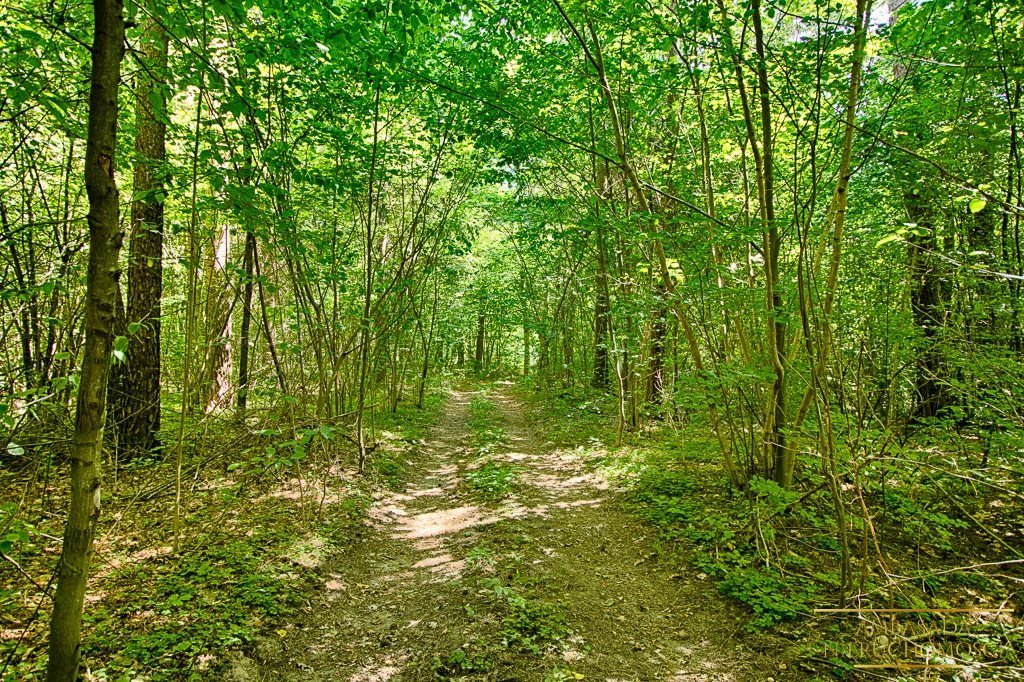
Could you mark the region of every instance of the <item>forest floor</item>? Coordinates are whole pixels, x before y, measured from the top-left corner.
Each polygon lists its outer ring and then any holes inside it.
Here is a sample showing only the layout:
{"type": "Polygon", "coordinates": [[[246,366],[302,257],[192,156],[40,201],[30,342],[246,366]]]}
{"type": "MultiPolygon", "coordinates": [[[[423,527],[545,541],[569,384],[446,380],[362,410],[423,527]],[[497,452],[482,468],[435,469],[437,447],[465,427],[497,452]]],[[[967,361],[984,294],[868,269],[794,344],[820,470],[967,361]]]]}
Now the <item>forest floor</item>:
{"type": "Polygon", "coordinates": [[[402,489],[378,492],[370,508],[365,536],[324,566],[325,583],[294,622],[257,641],[247,657],[237,658],[226,680],[345,680],[371,682],[449,678],[492,680],[662,680],[678,682],[799,679],[773,638],[744,632],[742,618],[700,574],[689,575],[656,554],[652,529],[623,509],[622,492],[599,472],[600,446],[592,443],[562,448],[544,440],[544,427],[507,386],[499,385],[489,391],[453,391],[439,423],[405,463],[402,489]]]}

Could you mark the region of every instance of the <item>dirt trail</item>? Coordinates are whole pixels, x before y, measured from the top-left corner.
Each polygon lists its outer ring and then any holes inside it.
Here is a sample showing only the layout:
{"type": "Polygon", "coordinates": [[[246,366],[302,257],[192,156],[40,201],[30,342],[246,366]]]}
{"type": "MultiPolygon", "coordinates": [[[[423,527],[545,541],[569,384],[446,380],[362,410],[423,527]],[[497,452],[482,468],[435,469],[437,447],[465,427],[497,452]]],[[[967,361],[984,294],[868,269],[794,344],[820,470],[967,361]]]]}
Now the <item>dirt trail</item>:
{"type": "Polygon", "coordinates": [[[652,553],[649,530],[622,510],[618,495],[596,471],[589,449],[559,449],[540,440],[524,407],[500,388],[488,394],[497,409],[496,426],[504,429],[505,443],[488,457],[516,465],[519,480],[513,495],[490,503],[465,486],[465,471],[479,463],[468,421],[471,392],[454,392],[432,437],[414,456],[409,485],[401,493],[381,494],[371,507],[368,535],[330,567],[329,579],[300,622],[277,642],[256,647],[263,680],[380,682],[448,678],[488,680],[585,680],[681,682],[786,679],[786,670],[739,642],[737,620],[705,582],[676,574],[652,553]],[[513,602],[514,614],[502,609],[513,602]]]}

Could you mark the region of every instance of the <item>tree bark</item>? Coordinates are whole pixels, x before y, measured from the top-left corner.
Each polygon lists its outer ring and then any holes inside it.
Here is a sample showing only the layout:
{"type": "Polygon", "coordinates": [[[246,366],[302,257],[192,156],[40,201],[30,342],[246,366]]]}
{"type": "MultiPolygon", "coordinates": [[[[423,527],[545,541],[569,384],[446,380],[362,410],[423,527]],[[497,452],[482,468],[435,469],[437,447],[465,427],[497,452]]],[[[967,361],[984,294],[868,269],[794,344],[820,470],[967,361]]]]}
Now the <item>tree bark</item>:
{"type": "Polygon", "coordinates": [[[595,210],[597,222],[596,231],[597,268],[594,312],[595,320],[594,355],[594,369],[591,383],[593,387],[602,390],[608,387],[610,365],[609,360],[609,330],[611,311],[608,278],[606,236],[599,211],[600,204],[606,192],[607,182],[607,172],[601,164],[597,164],[596,179],[601,196],[595,198],[595,210]]]}
{"type": "Polygon", "coordinates": [[[231,337],[231,317],[236,298],[230,283],[228,267],[230,256],[230,226],[226,223],[221,229],[213,249],[207,270],[206,335],[206,348],[202,381],[198,382],[196,400],[208,413],[223,407],[227,401],[230,390],[232,358],[231,337]]]}
{"type": "Polygon", "coordinates": [[[159,445],[160,406],[162,259],[164,220],[163,188],[166,151],[166,102],[165,83],[161,82],[167,69],[168,39],[162,27],[153,17],[156,7],[150,0],[142,28],[139,80],[136,90],[136,110],[137,128],[135,142],[134,196],[131,211],[131,227],[127,276],[127,322],[131,335],[126,355],[122,398],[124,405],[119,431],[119,448],[125,453],[150,451],[159,445]]]}
{"type": "Polygon", "coordinates": [[[118,258],[123,238],[120,227],[118,191],[115,180],[115,156],[118,107],[117,100],[125,33],[122,0],[95,0],[91,79],[85,170],[85,180],[90,209],[87,217],[90,244],[85,309],[86,335],[76,413],[74,440],[71,457],[71,496],[60,561],[50,633],[47,679],[51,682],[73,682],[77,678],[80,656],[82,611],[95,531],[100,512],[101,475],[100,471],[107,382],[113,338],[112,334],[119,270],[118,258]]]}
{"type": "Polygon", "coordinates": [[[475,344],[474,367],[474,372],[479,375],[484,370],[485,340],[485,315],[479,314],[477,320],[476,340],[475,344]]]}

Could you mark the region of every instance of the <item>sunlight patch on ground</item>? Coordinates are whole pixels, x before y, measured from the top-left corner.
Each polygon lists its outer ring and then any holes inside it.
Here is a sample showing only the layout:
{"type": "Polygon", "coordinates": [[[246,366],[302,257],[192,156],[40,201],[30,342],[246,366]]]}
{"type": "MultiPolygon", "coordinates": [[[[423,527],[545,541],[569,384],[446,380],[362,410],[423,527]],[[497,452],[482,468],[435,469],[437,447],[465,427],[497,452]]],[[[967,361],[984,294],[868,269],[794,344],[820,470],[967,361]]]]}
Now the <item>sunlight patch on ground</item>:
{"type": "Polygon", "coordinates": [[[350,678],[350,682],[387,682],[400,672],[400,661],[388,657],[383,663],[373,663],[366,666],[350,678]]]}
{"type": "Polygon", "coordinates": [[[285,482],[275,491],[269,494],[268,497],[279,499],[296,500],[301,500],[318,504],[328,505],[340,503],[343,498],[343,494],[332,486],[325,487],[323,481],[303,478],[292,478],[285,482]]]}
{"type": "Polygon", "coordinates": [[[498,519],[492,516],[485,515],[481,508],[472,504],[459,507],[421,513],[407,518],[401,523],[401,531],[396,537],[413,540],[452,534],[476,526],[492,523],[498,519]]]}
{"type": "Polygon", "coordinates": [[[434,488],[418,489],[412,489],[410,492],[410,496],[415,498],[426,497],[444,496],[449,491],[445,488],[439,487],[432,487],[434,488]]]}
{"type": "Polygon", "coordinates": [[[579,499],[575,500],[558,502],[554,503],[554,506],[560,509],[569,509],[577,507],[596,507],[601,505],[606,500],[603,498],[595,498],[593,499],[579,499]]]}
{"type": "Polygon", "coordinates": [[[290,561],[304,568],[312,569],[321,565],[325,557],[326,551],[326,544],[323,539],[318,536],[313,535],[296,541],[286,550],[283,556],[290,561]]]}
{"type": "Polygon", "coordinates": [[[466,564],[465,560],[455,560],[449,553],[442,553],[422,560],[414,564],[412,568],[421,569],[428,569],[433,573],[447,579],[451,579],[459,577],[465,568],[466,564]]]}

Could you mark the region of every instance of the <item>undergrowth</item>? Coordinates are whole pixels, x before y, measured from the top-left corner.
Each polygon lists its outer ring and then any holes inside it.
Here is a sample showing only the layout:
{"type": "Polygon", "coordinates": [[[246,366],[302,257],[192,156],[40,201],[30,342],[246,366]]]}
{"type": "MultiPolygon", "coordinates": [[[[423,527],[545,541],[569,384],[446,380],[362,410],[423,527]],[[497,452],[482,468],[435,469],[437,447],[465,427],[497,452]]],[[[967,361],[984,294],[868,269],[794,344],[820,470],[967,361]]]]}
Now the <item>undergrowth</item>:
{"type": "MultiPolygon", "coordinates": [[[[313,425],[289,430],[276,425],[252,431],[224,422],[185,452],[186,492],[179,552],[172,552],[173,462],[150,457],[131,463],[108,477],[84,613],[82,671],[86,680],[163,681],[221,679],[230,648],[248,648],[258,637],[282,638],[281,626],[320,582],[319,566],[366,532],[364,521],[373,485],[400,485],[407,459],[437,419],[443,406],[443,397],[432,392],[422,410],[402,404],[396,412],[376,416],[375,428],[380,444],[368,461],[368,476],[354,476],[352,447],[342,435],[344,425],[313,425]]],[[[63,509],[63,472],[56,471],[50,479],[18,479],[35,472],[5,471],[5,490],[31,490],[50,502],[0,496],[0,550],[5,555],[0,592],[0,681],[23,682],[43,679],[50,601],[43,593],[58,556],[58,535],[62,518],[38,513],[41,504],[63,509]],[[19,577],[10,570],[15,562],[23,572],[19,577]]]]}
{"type": "MultiPolygon", "coordinates": [[[[741,491],[730,486],[725,476],[717,445],[697,417],[690,423],[651,422],[644,431],[627,433],[624,445],[610,449],[601,469],[627,489],[626,506],[658,530],[658,549],[689,563],[697,578],[713,582],[721,593],[749,608],[749,629],[774,628],[787,621],[804,623],[816,607],[836,607],[841,580],[838,532],[833,500],[817,456],[803,452],[798,463],[798,483],[789,491],[769,480],[753,475],[741,491]]],[[[998,602],[1012,591],[1012,582],[983,570],[953,568],[1020,556],[1010,544],[1020,540],[1020,530],[1005,521],[1017,506],[1010,497],[974,488],[971,476],[945,474],[944,448],[952,447],[938,433],[920,433],[917,440],[889,448],[898,454],[867,459],[860,467],[864,503],[871,511],[872,527],[866,527],[851,476],[837,482],[849,506],[848,531],[852,537],[869,539],[852,543],[853,584],[862,605],[901,608],[947,607],[998,602]],[[894,583],[869,567],[877,565],[877,543],[882,547],[889,571],[906,577],[894,583]]],[[[531,387],[520,387],[520,396],[533,404],[548,437],[555,441],[614,441],[615,408],[610,400],[584,390],[544,396],[531,387]]],[[[840,442],[840,457],[845,466],[851,456],[840,442]]],[[[1011,473],[1005,486],[1012,491],[1011,473]]],[[[865,442],[877,434],[862,434],[865,442]]]]}

